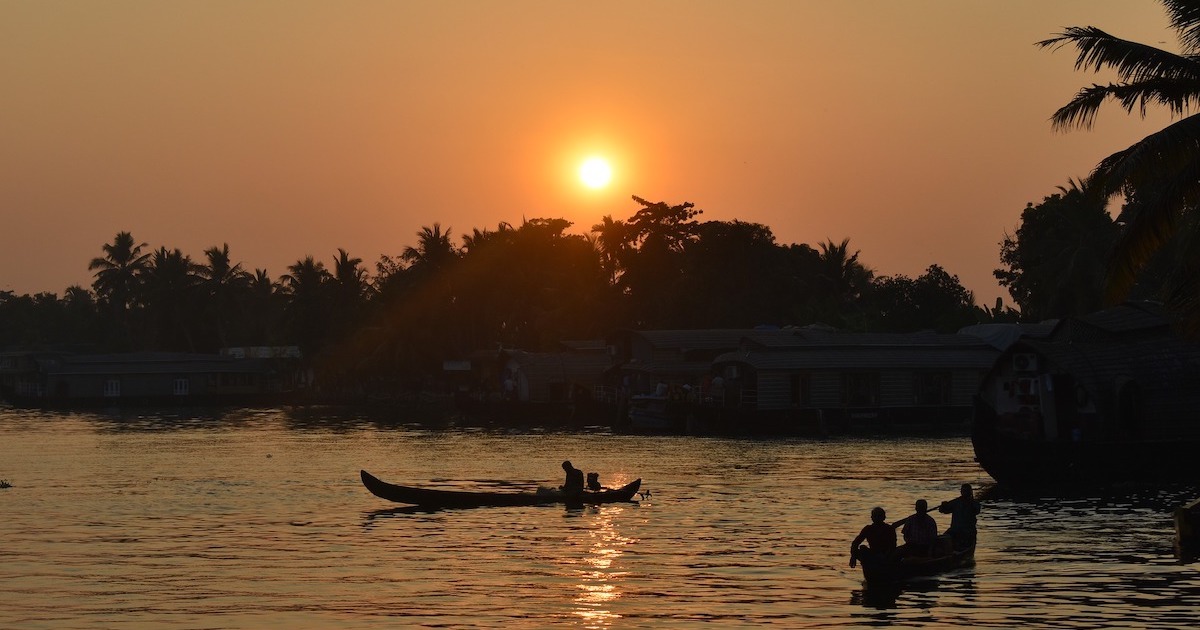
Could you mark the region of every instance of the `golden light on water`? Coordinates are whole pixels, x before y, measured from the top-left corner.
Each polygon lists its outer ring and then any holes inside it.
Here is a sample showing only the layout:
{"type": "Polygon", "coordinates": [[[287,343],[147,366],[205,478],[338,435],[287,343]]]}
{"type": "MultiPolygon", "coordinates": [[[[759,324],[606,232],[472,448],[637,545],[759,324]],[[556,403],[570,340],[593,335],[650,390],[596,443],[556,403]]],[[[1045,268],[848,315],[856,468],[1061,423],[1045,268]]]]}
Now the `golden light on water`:
{"type": "Polygon", "coordinates": [[[576,608],[575,613],[584,623],[586,628],[607,628],[622,616],[611,610],[612,605],[624,595],[619,585],[627,573],[618,569],[624,546],[634,541],[622,536],[616,531],[611,514],[623,511],[620,507],[602,507],[600,516],[605,518],[598,522],[596,527],[588,532],[590,543],[588,554],[583,560],[586,566],[577,571],[580,582],[577,586],[578,592],[575,598],[576,608]]]}

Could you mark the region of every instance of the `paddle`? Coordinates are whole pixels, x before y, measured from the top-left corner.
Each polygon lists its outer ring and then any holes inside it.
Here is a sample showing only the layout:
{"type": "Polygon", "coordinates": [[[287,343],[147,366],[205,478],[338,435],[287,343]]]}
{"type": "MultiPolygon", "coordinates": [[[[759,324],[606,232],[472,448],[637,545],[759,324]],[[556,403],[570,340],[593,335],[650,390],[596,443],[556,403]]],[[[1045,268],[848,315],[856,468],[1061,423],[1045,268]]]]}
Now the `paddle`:
{"type": "MultiPolygon", "coordinates": [[[[964,497],[960,496],[947,501],[944,501],[935,508],[930,508],[926,513],[933,511],[937,511],[943,513],[949,513],[942,511],[951,509],[954,504],[962,499],[964,497]]],[[[892,523],[892,526],[897,528],[902,526],[909,520],[919,515],[919,513],[914,513],[904,518],[896,521],[892,523]]]]}

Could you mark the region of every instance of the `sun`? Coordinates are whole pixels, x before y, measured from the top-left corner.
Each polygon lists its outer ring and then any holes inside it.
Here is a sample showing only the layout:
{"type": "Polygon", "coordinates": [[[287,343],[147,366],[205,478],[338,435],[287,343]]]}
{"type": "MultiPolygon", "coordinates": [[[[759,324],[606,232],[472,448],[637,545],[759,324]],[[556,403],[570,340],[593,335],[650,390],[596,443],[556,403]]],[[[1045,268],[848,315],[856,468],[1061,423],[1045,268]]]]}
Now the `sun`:
{"type": "Polygon", "coordinates": [[[579,170],[579,175],[580,179],[584,185],[590,188],[597,189],[602,188],[608,184],[612,177],[612,170],[609,164],[605,159],[598,157],[591,157],[583,162],[579,170]]]}

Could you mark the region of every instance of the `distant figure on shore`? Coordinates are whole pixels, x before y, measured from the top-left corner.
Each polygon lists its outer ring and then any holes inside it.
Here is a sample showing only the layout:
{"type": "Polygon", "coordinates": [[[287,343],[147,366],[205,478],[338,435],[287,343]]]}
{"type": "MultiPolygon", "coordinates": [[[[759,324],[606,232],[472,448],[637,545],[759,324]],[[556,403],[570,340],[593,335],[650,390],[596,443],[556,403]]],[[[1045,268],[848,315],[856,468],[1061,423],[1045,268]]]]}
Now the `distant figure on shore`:
{"type": "Polygon", "coordinates": [[[885,509],[876,506],[870,511],[871,524],[865,526],[851,544],[851,553],[850,566],[854,567],[860,558],[868,559],[892,553],[896,549],[897,539],[894,527],[885,523],[886,515],[885,509]],[[867,545],[861,546],[859,545],[866,540],[867,545]]]}
{"type": "Polygon", "coordinates": [[[591,491],[598,492],[602,490],[603,488],[598,479],[598,472],[589,472],[587,475],[587,479],[586,488],[591,491]]]}
{"type": "Polygon", "coordinates": [[[562,467],[566,474],[564,483],[559,489],[565,493],[576,494],[581,493],[584,489],[585,485],[584,480],[584,474],[582,470],[574,468],[571,462],[569,460],[562,462],[562,467]]]}
{"type": "Polygon", "coordinates": [[[946,533],[953,540],[955,549],[965,549],[975,545],[977,534],[977,516],[981,509],[980,503],[974,499],[972,486],[968,483],[964,483],[960,488],[960,497],[943,503],[938,508],[938,512],[951,514],[951,523],[946,533]]]}
{"type": "Polygon", "coordinates": [[[926,499],[920,499],[915,502],[915,514],[905,519],[901,533],[907,549],[910,554],[928,555],[938,535],[938,529],[935,521],[928,513],[928,505],[926,499]]]}

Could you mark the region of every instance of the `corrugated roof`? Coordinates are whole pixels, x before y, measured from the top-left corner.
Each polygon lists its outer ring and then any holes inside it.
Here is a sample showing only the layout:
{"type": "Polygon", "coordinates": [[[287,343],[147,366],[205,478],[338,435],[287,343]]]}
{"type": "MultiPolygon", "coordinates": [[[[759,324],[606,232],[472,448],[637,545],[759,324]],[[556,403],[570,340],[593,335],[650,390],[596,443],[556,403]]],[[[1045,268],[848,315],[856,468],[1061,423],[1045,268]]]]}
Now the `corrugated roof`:
{"type": "Polygon", "coordinates": [[[622,371],[641,372],[657,375],[664,375],[693,376],[705,374],[711,372],[711,362],[660,361],[648,362],[634,361],[619,366],[622,371]]]}
{"type": "Polygon", "coordinates": [[[742,339],[757,332],[765,332],[752,329],[700,329],[698,330],[640,330],[626,331],[632,336],[638,336],[644,339],[652,346],[658,348],[695,350],[700,349],[711,349],[734,348],[739,346],[742,339]]]}
{"type": "Polygon", "coordinates": [[[1161,304],[1144,301],[1128,302],[1112,308],[1081,316],[1064,319],[1055,328],[1050,337],[1061,340],[1088,340],[1093,338],[1126,335],[1133,333],[1151,333],[1157,330],[1167,330],[1170,325],[1169,314],[1161,304]]]}
{"type": "Polygon", "coordinates": [[[748,365],[757,370],[838,370],[875,369],[975,369],[985,370],[991,367],[1000,353],[984,343],[971,347],[873,346],[814,346],[799,349],[738,352],[726,353],[716,358],[713,364],[728,363],[739,363],[748,365]]]}
{"type": "Polygon", "coordinates": [[[586,340],[565,340],[558,343],[563,346],[571,350],[579,352],[584,352],[607,351],[607,342],[603,339],[590,339],[586,340]]]}
{"type": "Polygon", "coordinates": [[[96,374],[196,373],[261,372],[270,365],[270,361],[259,359],[241,359],[217,355],[155,352],[92,355],[72,355],[41,362],[46,373],[61,375],[96,374]]]}

